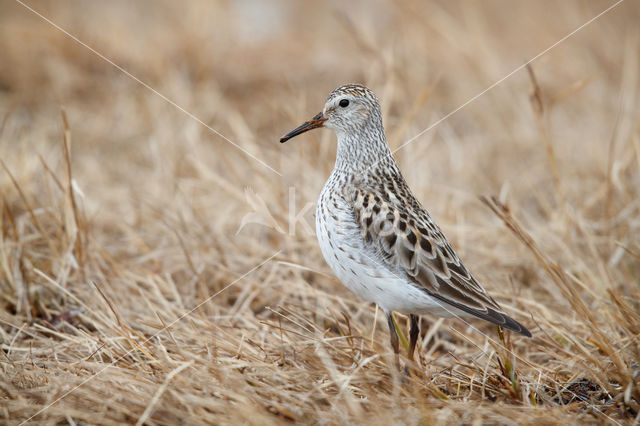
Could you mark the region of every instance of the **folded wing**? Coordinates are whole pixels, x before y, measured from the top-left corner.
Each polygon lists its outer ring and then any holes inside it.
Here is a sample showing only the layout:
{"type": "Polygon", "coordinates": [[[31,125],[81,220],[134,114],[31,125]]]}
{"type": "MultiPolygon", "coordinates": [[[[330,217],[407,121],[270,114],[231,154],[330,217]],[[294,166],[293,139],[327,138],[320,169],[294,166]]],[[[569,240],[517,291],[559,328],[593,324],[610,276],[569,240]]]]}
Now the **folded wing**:
{"type": "Polygon", "coordinates": [[[531,336],[530,332],[523,326],[505,314],[497,303],[467,270],[434,222],[405,186],[388,191],[376,192],[364,190],[354,190],[352,197],[355,214],[366,243],[379,253],[386,264],[393,270],[404,272],[409,280],[433,297],[443,302],[444,307],[451,306],[477,317],[512,330],[527,336],[531,336]],[[403,196],[402,203],[395,194],[403,196]]]}

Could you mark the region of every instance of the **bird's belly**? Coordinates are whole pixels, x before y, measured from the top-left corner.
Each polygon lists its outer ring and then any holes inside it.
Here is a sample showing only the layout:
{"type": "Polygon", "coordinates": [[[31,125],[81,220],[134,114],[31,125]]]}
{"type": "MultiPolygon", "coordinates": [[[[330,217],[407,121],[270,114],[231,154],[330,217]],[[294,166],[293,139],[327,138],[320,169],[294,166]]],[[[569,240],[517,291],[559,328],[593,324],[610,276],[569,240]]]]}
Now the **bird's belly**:
{"type": "Polygon", "coordinates": [[[455,316],[456,312],[450,312],[424,291],[411,283],[398,272],[393,271],[379,259],[379,255],[366,245],[354,217],[345,202],[321,196],[316,213],[316,233],[323,256],[330,267],[347,288],[365,300],[376,303],[386,312],[394,311],[403,313],[424,314],[428,313],[440,316],[455,316]]]}

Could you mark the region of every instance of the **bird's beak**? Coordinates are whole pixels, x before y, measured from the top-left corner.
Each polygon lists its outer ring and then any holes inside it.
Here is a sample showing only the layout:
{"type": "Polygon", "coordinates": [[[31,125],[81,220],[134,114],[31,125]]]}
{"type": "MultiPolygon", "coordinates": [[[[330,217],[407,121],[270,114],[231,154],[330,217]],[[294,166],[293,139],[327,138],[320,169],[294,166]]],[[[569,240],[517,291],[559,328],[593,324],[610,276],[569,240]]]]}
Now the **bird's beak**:
{"type": "Polygon", "coordinates": [[[291,131],[285,135],[280,139],[280,142],[283,143],[296,136],[310,130],[323,126],[323,123],[328,119],[324,117],[322,112],[320,112],[310,120],[304,123],[291,131]]]}

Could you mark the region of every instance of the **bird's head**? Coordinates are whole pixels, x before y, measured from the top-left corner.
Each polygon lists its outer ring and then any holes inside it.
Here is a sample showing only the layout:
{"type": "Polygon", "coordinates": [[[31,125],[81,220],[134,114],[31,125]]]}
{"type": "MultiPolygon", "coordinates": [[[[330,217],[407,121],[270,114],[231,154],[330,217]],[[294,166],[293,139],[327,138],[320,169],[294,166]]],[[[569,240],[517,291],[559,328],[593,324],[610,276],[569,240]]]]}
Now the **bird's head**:
{"type": "Polygon", "coordinates": [[[326,127],[334,130],[339,137],[343,134],[357,134],[372,118],[381,119],[380,107],[377,98],[373,92],[365,86],[356,84],[349,84],[339,87],[331,92],[322,111],[308,121],[283,136],[279,141],[283,143],[300,134],[319,127],[326,127]]]}

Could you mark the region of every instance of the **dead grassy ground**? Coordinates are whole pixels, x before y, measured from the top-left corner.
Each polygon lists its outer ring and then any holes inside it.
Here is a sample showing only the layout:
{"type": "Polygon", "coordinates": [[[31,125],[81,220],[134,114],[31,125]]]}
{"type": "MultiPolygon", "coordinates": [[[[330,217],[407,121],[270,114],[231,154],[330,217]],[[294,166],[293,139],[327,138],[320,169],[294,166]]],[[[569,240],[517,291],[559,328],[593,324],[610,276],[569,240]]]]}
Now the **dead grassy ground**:
{"type": "MultiPolygon", "coordinates": [[[[614,1],[364,2],[203,2],[130,2],[29,1],[29,5],[240,146],[242,151],[17,3],[0,2],[0,342],[0,417],[3,424],[34,423],[261,424],[265,423],[548,424],[603,423],[638,424],[640,412],[640,167],[638,2],[627,0],[538,59],[533,65],[538,90],[524,68],[396,153],[410,185],[442,227],[465,261],[510,313],[534,332],[532,340],[513,335],[501,341],[494,327],[483,323],[424,318],[419,373],[402,379],[391,366],[386,326],[374,307],[354,297],[329,273],[312,234],[300,222],[289,232],[290,210],[296,214],[316,198],[335,158],[335,139],[328,131],[309,134],[281,147],[278,137],[320,109],[329,90],[345,82],[363,82],[381,97],[390,145],[397,147],[611,5],[614,1]]],[[[313,227],[313,207],[302,215],[313,227]]]]}

